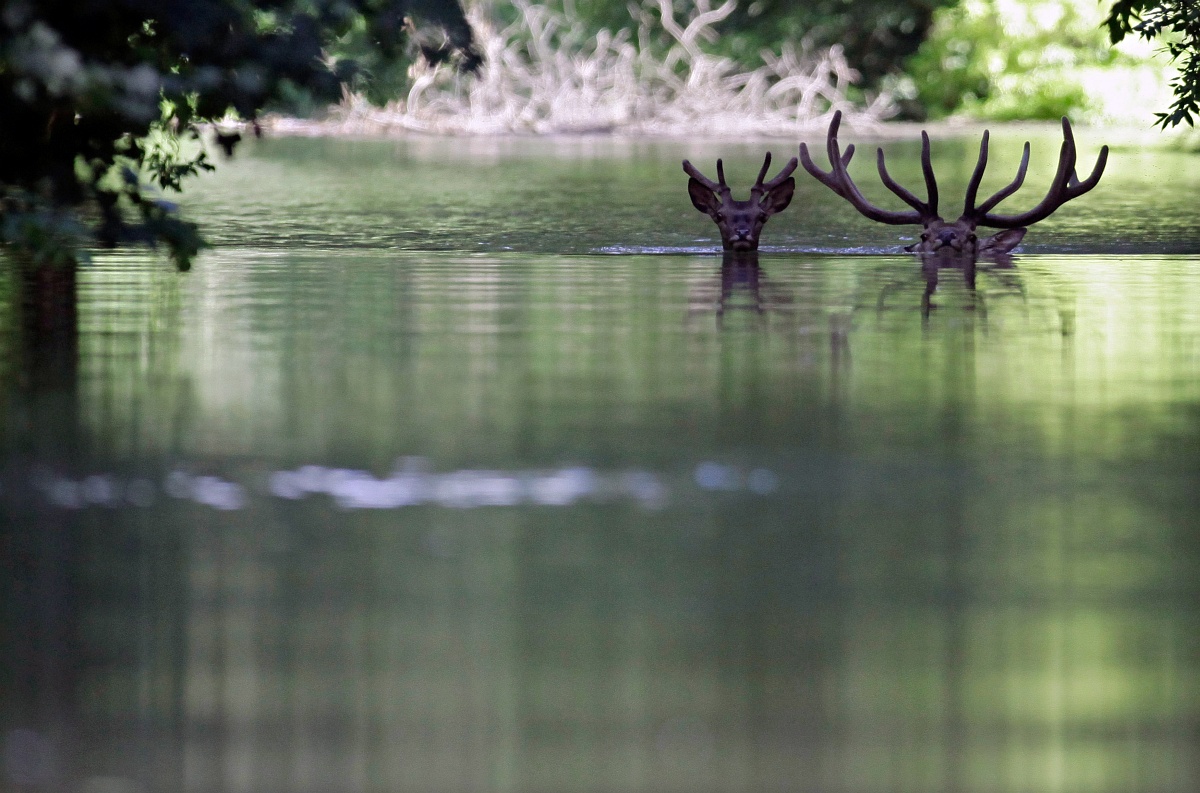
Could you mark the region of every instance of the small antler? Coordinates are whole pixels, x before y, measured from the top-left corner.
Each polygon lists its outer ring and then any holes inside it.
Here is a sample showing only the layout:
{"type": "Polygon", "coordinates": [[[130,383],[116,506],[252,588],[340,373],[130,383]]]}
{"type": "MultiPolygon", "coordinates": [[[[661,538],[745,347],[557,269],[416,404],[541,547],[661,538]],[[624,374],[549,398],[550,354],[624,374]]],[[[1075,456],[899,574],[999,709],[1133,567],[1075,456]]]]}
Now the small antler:
{"type": "Polygon", "coordinates": [[[695,179],[705,187],[720,195],[724,201],[729,198],[731,194],[731,189],[726,182],[723,169],[723,160],[717,159],[717,168],[719,183],[716,183],[704,175],[686,159],[682,162],[684,171],[692,178],[695,179]]]}
{"type": "Polygon", "coordinates": [[[827,135],[827,151],[832,169],[827,172],[815,165],[804,142],[799,145],[800,161],[808,172],[836,193],[848,201],[862,214],[875,221],[895,225],[921,224],[930,218],[936,217],[937,190],[931,164],[928,136],[923,134],[922,164],[930,201],[922,202],[913,194],[894,181],[886,171],[882,149],[878,153],[878,167],[881,178],[888,188],[912,207],[914,211],[896,211],[883,209],[872,204],[866,199],[848,174],[847,166],[854,153],[853,145],[848,146],[845,153],[841,152],[837,137],[841,119],[841,111],[836,111],[832,119],[827,135]]]}
{"type": "Polygon", "coordinates": [[[792,158],[776,176],[768,182],[763,181],[769,169],[772,157],[771,152],[766,152],[763,165],[755,183],[751,190],[751,200],[756,202],[760,200],[763,194],[775,189],[794,172],[798,165],[798,159],[792,158]]]}
{"type": "Polygon", "coordinates": [[[976,189],[986,162],[988,133],[984,133],[979,163],[972,177],[964,210],[964,217],[970,216],[977,224],[997,228],[1016,228],[1030,225],[1046,218],[1068,201],[1085,194],[1096,186],[1105,168],[1109,150],[1107,145],[1102,146],[1095,166],[1087,179],[1080,182],[1075,169],[1077,153],[1069,120],[1064,115],[1062,122],[1064,140],[1061,146],[1058,169],[1046,196],[1034,207],[1026,212],[1014,215],[992,215],[990,210],[1020,187],[1025,175],[1029,156],[1029,142],[1025,144],[1024,154],[1017,176],[1012,183],[994,195],[978,207],[973,207],[976,189]]]}

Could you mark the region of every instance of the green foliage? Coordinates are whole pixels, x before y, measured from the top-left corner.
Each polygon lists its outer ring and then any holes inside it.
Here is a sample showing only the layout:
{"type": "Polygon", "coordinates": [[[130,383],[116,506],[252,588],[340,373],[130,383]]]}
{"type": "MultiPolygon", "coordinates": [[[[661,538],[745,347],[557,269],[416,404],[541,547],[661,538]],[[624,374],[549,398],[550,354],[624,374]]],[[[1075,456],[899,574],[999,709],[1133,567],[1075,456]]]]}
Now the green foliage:
{"type": "Polygon", "coordinates": [[[1115,57],[1093,15],[1092,0],[1053,2],[1046,0],[968,0],[939,12],[929,38],[907,65],[907,72],[913,76],[912,93],[918,104],[934,117],[961,111],[986,119],[1052,119],[1086,110],[1088,99],[1078,74],[1081,68],[1111,63],[1115,57]]]}
{"type": "MultiPolygon", "coordinates": [[[[180,218],[175,205],[161,198],[160,190],[179,190],[185,178],[214,167],[199,139],[201,125],[233,115],[249,122],[265,107],[335,102],[345,81],[369,81],[374,74],[392,75],[409,61],[406,47],[420,18],[442,37],[420,48],[431,59],[456,58],[464,68],[475,69],[481,63],[458,0],[91,0],[0,0],[0,242],[21,258],[40,263],[66,264],[80,260],[87,245],[164,244],[180,268],[185,270],[203,243],[195,225],[180,218]]],[[[225,136],[216,142],[231,153],[237,136],[225,136]]]]}
{"type": "Polygon", "coordinates": [[[722,45],[730,55],[743,61],[757,56],[763,48],[774,49],[782,41],[803,41],[815,47],[843,46],[848,61],[861,75],[864,86],[874,87],[886,76],[896,72],[904,61],[916,51],[927,35],[937,9],[953,5],[957,0],[812,0],[798,4],[792,0],[755,0],[742,3],[726,23],[722,45]]]}
{"type": "Polygon", "coordinates": [[[1176,126],[1182,122],[1193,125],[1195,116],[1200,115],[1200,0],[1118,0],[1112,7],[1106,21],[1110,38],[1113,43],[1120,43],[1129,33],[1136,32],[1147,40],[1162,38],[1172,59],[1179,64],[1179,75],[1172,84],[1175,98],[1169,113],[1156,113],[1160,127],[1176,126]]]}

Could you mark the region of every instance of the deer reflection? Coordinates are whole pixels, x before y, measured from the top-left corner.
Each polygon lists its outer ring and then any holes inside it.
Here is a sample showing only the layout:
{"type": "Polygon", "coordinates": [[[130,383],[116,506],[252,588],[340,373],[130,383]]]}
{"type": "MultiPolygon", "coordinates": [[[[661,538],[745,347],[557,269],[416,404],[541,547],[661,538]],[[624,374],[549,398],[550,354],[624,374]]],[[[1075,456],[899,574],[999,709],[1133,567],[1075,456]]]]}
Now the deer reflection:
{"type": "Polygon", "coordinates": [[[714,314],[717,330],[724,330],[727,315],[738,311],[750,315],[756,329],[766,332],[771,314],[787,316],[783,323],[776,323],[774,330],[790,341],[788,345],[795,357],[794,364],[805,370],[813,370],[827,359],[835,388],[840,380],[839,372],[850,365],[850,335],[852,327],[852,311],[828,311],[823,308],[817,309],[803,301],[798,307],[791,290],[769,279],[756,252],[736,252],[726,251],[716,272],[689,291],[686,323],[699,314],[714,314]],[[820,349],[828,338],[828,351],[820,349]]]}
{"type": "Polygon", "coordinates": [[[715,278],[690,290],[688,302],[688,316],[709,313],[715,314],[717,326],[722,328],[725,314],[736,311],[748,312],[765,323],[768,311],[791,310],[793,299],[789,291],[770,281],[760,264],[757,251],[736,252],[727,250],[723,255],[721,264],[715,278]]]}
{"type": "MultiPolygon", "coordinates": [[[[984,294],[978,287],[978,275],[985,273],[1006,292],[1011,292],[1024,296],[1024,290],[1011,254],[1005,253],[967,258],[938,252],[917,254],[923,286],[920,306],[922,319],[928,319],[932,310],[937,307],[934,298],[946,270],[960,272],[968,297],[966,310],[975,311],[986,320],[987,308],[984,294]]],[[[903,289],[913,283],[906,277],[902,280],[891,282],[883,287],[876,302],[876,311],[884,311],[889,295],[903,289]]]]}

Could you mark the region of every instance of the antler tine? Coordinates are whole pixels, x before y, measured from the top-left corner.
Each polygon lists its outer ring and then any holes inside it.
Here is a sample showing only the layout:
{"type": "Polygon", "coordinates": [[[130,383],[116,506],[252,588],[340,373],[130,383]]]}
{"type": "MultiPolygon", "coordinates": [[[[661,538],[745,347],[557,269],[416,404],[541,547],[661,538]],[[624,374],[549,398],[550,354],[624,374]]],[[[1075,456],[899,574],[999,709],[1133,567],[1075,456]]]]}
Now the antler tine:
{"type": "Polygon", "coordinates": [[[975,196],[969,193],[968,200],[964,207],[964,216],[968,210],[975,215],[985,215],[1006,198],[1018,190],[1023,183],[1027,171],[1030,154],[1030,145],[1028,141],[1024,144],[1023,156],[1016,176],[1012,182],[1004,188],[1000,190],[976,208],[973,203],[975,196]]]}
{"type": "Polygon", "coordinates": [[[990,133],[987,129],[983,131],[978,160],[968,185],[965,198],[963,215],[966,216],[974,210],[977,193],[987,164],[990,133]]]}
{"type": "Polygon", "coordinates": [[[939,195],[931,160],[931,150],[929,137],[926,131],[922,129],[922,169],[927,191],[928,201],[926,210],[931,217],[938,217],[938,211],[939,195]]]}
{"type": "MultiPolygon", "coordinates": [[[[1081,195],[1095,187],[1101,177],[1106,166],[1109,150],[1108,145],[1103,145],[1099,153],[1096,164],[1088,178],[1081,183],[1073,170],[1071,180],[1068,186],[1075,192],[1075,195],[1081,195]]],[[[1066,123],[1065,117],[1063,122],[1066,123]]]]}
{"type": "MultiPolygon", "coordinates": [[[[844,190],[835,177],[833,170],[827,172],[818,167],[812,159],[805,142],[801,142],[799,146],[799,154],[800,162],[808,173],[842,197],[847,198],[844,190]]],[[[836,111],[831,121],[827,136],[827,147],[830,152],[834,152],[838,149],[836,138],[838,128],[840,124],[841,111],[836,111]]],[[[853,156],[854,146],[850,145],[845,156],[844,164],[848,164],[849,160],[853,156]]]]}
{"type": "MultiPolygon", "coordinates": [[[[884,151],[880,147],[877,151],[877,168],[882,181],[886,187],[916,210],[922,217],[922,221],[927,217],[932,218],[937,216],[936,205],[936,186],[934,182],[932,201],[928,203],[922,201],[913,193],[901,185],[892,178],[886,168],[884,151]]],[[[927,187],[931,184],[927,177],[927,187]]],[[[928,174],[932,174],[931,168],[928,174]]]]}
{"type": "Polygon", "coordinates": [[[723,160],[719,158],[717,161],[717,169],[719,184],[722,189],[729,190],[725,177],[723,167],[723,160]]]}
{"type": "Polygon", "coordinates": [[[687,160],[683,160],[683,170],[691,177],[700,183],[705,187],[715,192],[722,193],[727,193],[730,189],[725,183],[722,164],[718,159],[718,173],[720,177],[720,185],[705,176],[687,160]]]}
{"type": "Polygon", "coordinates": [[[1094,188],[1101,177],[1106,166],[1109,150],[1108,145],[1103,145],[1097,158],[1097,162],[1088,178],[1082,182],[1073,181],[1071,188],[1077,191],[1076,195],[1081,195],[1094,188]]]}
{"type": "Polygon", "coordinates": [[[764,162],[756,180],[753,190],[756,189],[761,189],[763,186],[763,181],[768,171],[771,161],[771,154],[769,151],[765,153],[764,162]]]}
{"type": "Polygon", "coordinates": [[[842,113],[839,109],[834,115],[827,133],[827,152],[831,165],[831,173],[839,182],[843,182],[843,177],[848,181],[848,173],[845,169],[846,163],[841,161],[840,146],[837,137],[842,117],[842,113]],[[839,170],[839,163],[843,167],[839,170]]]}
{"type": "Polygon", "coordinates": [[[804,143],[800,144],[800,161],[808,172],[840,196],[847,200],[862,214],[875,221],[896,225],[906,225],[923,222],[918,211],[899,212],[882,209],[873,205],[864,197],[848,174],[847,166],[853,154],[853,146],[849,146],[845,154],[841,153],[837,138],[837,134],[841,119],[841,112],[837,111],[834,115],[827,134],[827,151],[831,165],[831,170],[827,172],[819,168],[812,160],[804,143]]]}
{"type": "MultiPolygon", "coordinates": [[[[800,143],[800,159],[807,171],[840,196],[845,197],[844,191],[834,178],[832,172],[825,172],[818,168],[812,160],[809,154],[805,143],[800,143]]],[[[841,160],[844,168],[850,162],[855,152],[855,145],[849,144],[842,156],[841,160]]]]}
{"type": "MultiPolygon", "coordinates": [[[[834,192],[840,196],[845,197],[844,191],[834,178],[832,173],[821,170],[813,161],[808,151],[806,143],[801,142],[799,149],[800,161],[807,172],[834,192]]],[[[853,149],[848,152],[852,155],[853,149]]]]}
{"type": "MultiPolygon", "coordinates": [[[[1026,212],[1010,216],[994,215],[981,211],[978,224],[999,228],[1015,228],[1029,225],[1046,218],[1066,202],[1084,194],[1096,186],[1105,168],[1109,151],[1107,145],[1102,147],[1092,172],[1086,180],[1080,181],[1075,171],[1076,157],[1076,148],[1069,120],[1063,116],[1062,123],[1064,140],[1061,147],[1058,168],[1047,194],[1036,206],[1026,212]]],[[[984,206],[989,209],[998,202],[990,199],[984,206]]],[[[1024,160],[1018,178],[1024,179],[1024,160]]]]}
{"type": "Polygon", "coordinates": [[[764,183],[771,161],[771,153],[767,152],[764,159],[764,163],[756,181],[751,190],[751,200],[758,200],[765,193],[779,186],[791,175],[798,166],[797,158],[792,158],[774,178],[764,183]]]}
{"type": "Polygon", "coordinates": [[[830,157],[834,174],[842,185],[845,191],[844,197],[851,202],[853,206],[870,219],[885,223],[897,225],[906,225],[923,222],[924,218],[922,213],[919,209],[909,212],[898,212],[877,207],[868,201],[850,177],[847,168],[848,159],[844,160],[838,156],[837,148],[831,148],[830,157]]]}
{"type": "Polygon", "coordinates": [[[768,182],[764,184],[764,189],[769,190],[774,188],[790,177],[799,165],[797,157],[792,157],[780,172],[772,179],[768,182]]]}
{"type": "Polygon", "coordinates": [[[1076,161],[1076,149],[1071,126],[1068,118],[1064,116],[1062,122],[1064,137],[1064,146],[1069,143],[1070,149],[1070,165],[1068,178],[1065,183],[1068,196],[1067,200],[1087,192],[1097,184],[1106,166],[1109,149],[1107,145],[1102,146],[1095,165],[1087,180],[1081,182],[1078,178],[1075,167],[1076,161]]]}

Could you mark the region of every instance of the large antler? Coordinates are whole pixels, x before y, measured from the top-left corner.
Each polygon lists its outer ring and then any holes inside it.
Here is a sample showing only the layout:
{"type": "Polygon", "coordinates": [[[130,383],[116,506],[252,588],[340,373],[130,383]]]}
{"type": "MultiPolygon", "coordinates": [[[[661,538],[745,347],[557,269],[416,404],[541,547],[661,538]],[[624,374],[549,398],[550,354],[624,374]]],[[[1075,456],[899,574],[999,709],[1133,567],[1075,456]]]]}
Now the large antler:
{"type": "Polygon", "coordinates": [[[1030,150],[1030,142],[1025,142],[1022,159],[1016,177],[1007,186],[998,191],[976,208],[975,203],[978,190],[987,164],[990,133],[986,129],[982,136],[978,162],[968,185],[962,218],[971,219],[981,217],[1014,192],[1023,184],[1029,162],[1030,150]]]}
{"type": "Polygon", "coordinates": [[[866,199],[848,174],[847,167],[854,153],[854,145],[849,145],[843,155],[837,137],[842,114],[838,110],[834,115],[827,134],[827,151],[832,169],[827,172],[815,165],[804,142],[800,144],[800,161],[808,172],[836,193],[851,203],[860,213],[875,221],[895,225],[923,224],[928,219],[937,217],[938,194],[930,157],[930,146],[928,137],[923,131],[922,165],[929,199],[925,203],[892,179],[886,169],[882,148],[878,149],[877,164],[882,182],[894,193],[912,207],[913,211],[896,211],[883,209],[872,204],[866,199]]]}
{"type": "Polygon", "coordinates": [[[979,206],[974,206],[977,188],[986,164],[987,156],[988,132],[984,133],[979,160],[968,189],[963,218],[971,218],[979,225],[1009,229],[1027,226],[1046,218],[1068,201],[1086,193],[1096,186],[1105,168],[1109,150],[1107,145],[1102,146],[1096,164],[1088,178],[1083,181],[1079,180],[1075,169],[1077,153],[1071,127],[1067,117],[1062,117],[1062,124],[1064,140],[1061,146],[1058,169],[1045,198],[1031,210],[1015,215],[995,215],[990,212],[997,204],[1017,190],[1023,182],[1029,159],[1029,142],[1025,143],[1024,152],[1017,176],[1014,181],[979,206]]]}

